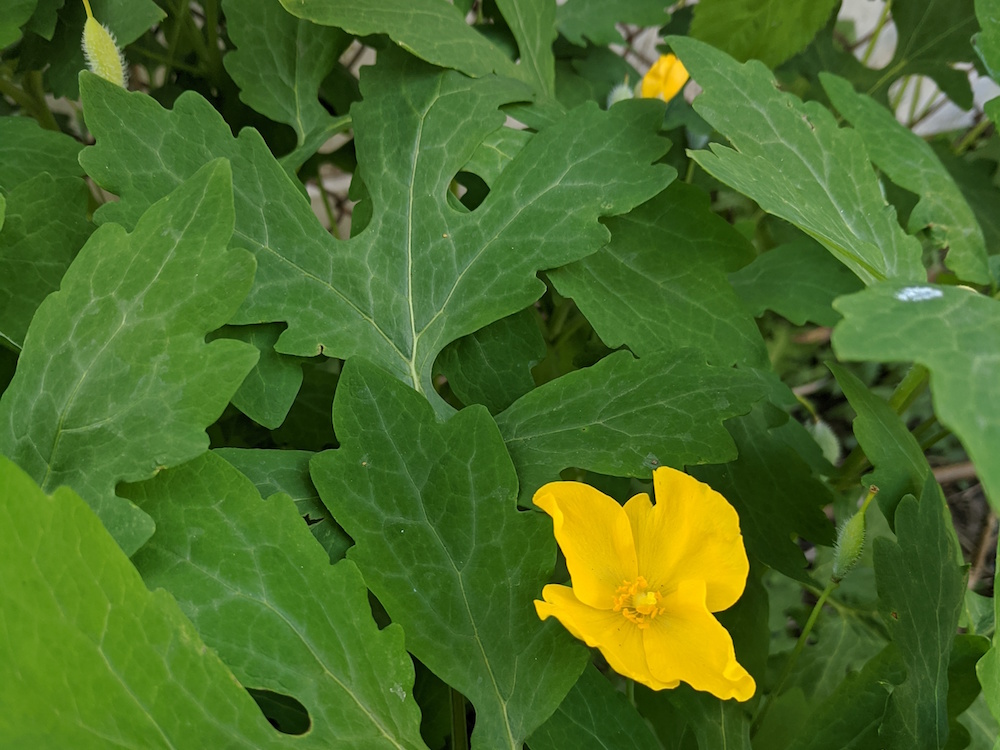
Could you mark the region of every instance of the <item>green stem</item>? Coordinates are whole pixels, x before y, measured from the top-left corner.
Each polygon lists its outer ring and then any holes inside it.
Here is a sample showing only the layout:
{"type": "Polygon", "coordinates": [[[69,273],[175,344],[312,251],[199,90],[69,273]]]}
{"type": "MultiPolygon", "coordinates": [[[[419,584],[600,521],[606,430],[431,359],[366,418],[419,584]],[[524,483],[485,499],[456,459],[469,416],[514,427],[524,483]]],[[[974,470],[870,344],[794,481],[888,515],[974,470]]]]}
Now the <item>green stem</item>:
{"type": "Polygon", "coordinates": [[[41,71],[31,71],[24,75],[24,90],[36,103],[35,116],[42,127],[59,133],[61,130],[46,102],[43,80],[41,71]]]}
{"type": "Polygon", "coordinates": [[[130,47],[130,51],[154,61],[165,65],[168,71],[172,69],[182,70],[193,75],[200,75],[202,71],[197,68],[175,60],[170,56],[151,50],[142,47],[133,43],[130,47]]]}
{"type": "Polygon", "coordinates": [[[27,112],[33,115],[35,110],[35,101],[19,87],[10,80],[4,77],[0,77],[0,94],[7,97],[27,112]]]}
{"type": "Polygon", "coordinates": [[[776,684],[752,722],[750,731],[751,737],[755,735],[775,700],[780,694],[797,661],[803,650],[822,609],[837,584],[830,580],[814,606],[796,643],[792,653],[786,663],[776,684]]]}
{"type": "Polygon", "coordinates": [[[916,119],[916,115],[922,92],[923,82],[923,78],[917,78],[911,98],[910,109],[907,121],[908,127],[912,128],[916,119]]]}
{"type": "Polygon", "coordinates": [[[633,707],[636,707],[635,692],[635,681],[629,678],[625,678],[625,694],[628,701],[633,707]]]}
{"type": "Polygon", "coordinates": [[[330,231],[332,235],[338,239],[341,239],[336,216],[330,203],[330,196],[326,189],[321,175],[317,175],[317,183],[321,198],[322,203],[327,217],[330,224],[330,231]]]}
{"type": "Polygon", "coordinates": [[[955,155],[962,155],[967,151],[992,124],[991,120],[984,115],[974,127],[970,129],[954,148],[955,155]]]}
{"type": "Polygon", "coordinates": [[[914,364],[896,388],[889,400],[890,407],[898,414],[905,412],[913,402],[923,391],[927,385],[930,372],[922,365],[914,364]]]}
{"type": "Polygon", "coordinates": [[[468,733],[466,718],[466,700],[464,696],[453,688],[449,688],[450,698],[452,733],[452,750],[469,750],[468,733]]]}
{"type": "Polygon", "coordinates": [[[861,60],[863,64],[867,65],[876,47],[881,34],[888,20],[891,6],[891,0],[889,0],[884,7],[861,60]]]}
{"type": "Polygon", "coordinates": [[[683,181],[688,184],[692,184],[693,177],[697,164],[697,163],[693,158],[689,158],[688,163],[683,181]]]}

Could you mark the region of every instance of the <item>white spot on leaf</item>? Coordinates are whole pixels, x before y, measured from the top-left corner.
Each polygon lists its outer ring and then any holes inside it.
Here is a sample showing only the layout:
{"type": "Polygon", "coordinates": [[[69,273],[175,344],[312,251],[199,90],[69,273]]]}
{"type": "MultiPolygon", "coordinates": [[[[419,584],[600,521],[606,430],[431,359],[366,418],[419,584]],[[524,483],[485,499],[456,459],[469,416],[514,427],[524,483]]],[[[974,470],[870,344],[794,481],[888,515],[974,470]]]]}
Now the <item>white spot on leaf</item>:
{"type": "Polygon", "coordinates": [[[943,292],[941,290],[929,287],[905,287],[895,294],[896,300],[907,302],[919,302],[939,298],[943,296],[943,292]]]}

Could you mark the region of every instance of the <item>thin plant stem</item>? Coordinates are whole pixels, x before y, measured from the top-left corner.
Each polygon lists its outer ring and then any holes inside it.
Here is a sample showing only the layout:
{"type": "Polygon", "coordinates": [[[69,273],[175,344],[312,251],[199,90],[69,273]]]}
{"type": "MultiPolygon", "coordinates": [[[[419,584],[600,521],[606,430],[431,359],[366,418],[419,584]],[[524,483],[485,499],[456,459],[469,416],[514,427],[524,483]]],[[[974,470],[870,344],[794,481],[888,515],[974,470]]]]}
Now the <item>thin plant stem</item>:
{"type": "Polygon", "coordinates": [[[885,5],[877,22],[877,24],[871,36],[866,49],[862,56],[861,61],[863,64],[867,65],[876,47],[881,34],[888,20],[891,6],[891,0],[889,0],[885,5]]]}
{"type": "Polygon", "coordinates": [[[452,731],[452,750],[469,750],[468,733],[466,718],[466,699],[462,694],[453,688],[449,687],[452,731]]]}
{"type": "Polygon", "coordinates": [[[914,364],[896,388],[889,400],[889,405],[898,415],[906,411],[916,398],[920,396],[928,382],[929,372],[925,366],[914,364]]]}
{"type": "Polygon", "coordinates": [[[805,646],[813,628],[825,603],[837,585],[831,580],[824,589],[812,610],[807,620],[791,654],[784,667],[775,686],[757,714],[752,721],[750,732],[751,736],[755,735],[769,711],[772,704],[783,688],[805,646]]]}
{"type": "Polygon", "coordinates": [[[955,155],[960,156],[966,152],[992,124],[990,118],[982,117],[976,125],[969,130],[953,149],[955,155]]]}
{"type": "Polygon", "coordinates": [[[924,82],[922,77],[917,77],[914,85],[910,104],[910,108],[907,120],[908,127],[912,128],[916,119],[916,115],[922,92],[923,84],[924,82]]]}
{"type": "Polygon", "coordinates": [[[626,677],[625,682],[625,694],[628,701],[633,707],[636,707],[635,692],[635,680],[626,677]]]}
{"type": "Polygon", "coordinates": [[[36,103],[34,115],[42,127],[53,131],[60,132],[60,128],[46,101],[41,71],[31,71],[24,75],[24,90],[36,103]]]}

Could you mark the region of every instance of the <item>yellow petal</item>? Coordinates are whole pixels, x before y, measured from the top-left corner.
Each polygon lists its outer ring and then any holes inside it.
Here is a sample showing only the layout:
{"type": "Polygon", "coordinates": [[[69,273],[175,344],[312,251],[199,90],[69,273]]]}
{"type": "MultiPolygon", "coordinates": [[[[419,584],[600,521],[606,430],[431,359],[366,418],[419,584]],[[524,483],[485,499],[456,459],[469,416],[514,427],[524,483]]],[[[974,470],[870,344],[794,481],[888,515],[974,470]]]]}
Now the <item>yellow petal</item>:
{"type": "Polygon", "coordinates": [[[542,620],[555,616],[573,636],[600,650],[613,670],[624,676],[658,690],[677,686],[680,682],[657,680],[651,673],[646,662],[645,649],[640,629],[620,614],[591,608],[574,597],[573,588],[556,585],[547,585],[543,591],[544,601],[535,601],[536,611],[542,620]]]}
{"type": "Polygon", "coordinates": [[[660,98],[668,102],[681,91],[689,78],[689,74],[683,64],[672,53],[659,58],[642,79],[640,94],[645,98],[660,98]]]}
{"type": "Polygon", "coordinates": [[[690,581],[684,583],[671,595],[661,602],[665,611],[650,622],[650,626],[642,631],[648,667],[656,679],[666,682],[680,680],[699,690],[709,692],[723,700],[735,698],[739,701],[749,700],[755,692],[755,681],[737,661],[731,637],[705,606],[705,588],[702,582],[690,581]]]}
{"type": "Polygon", "coordinates": [[[724,610],[736,602],[744,590],[749,567],[736,511],[723,496],[707,485],[682,472],[663,466],[654,472],[655,505],[651,505],[647,495],[637,495],[624,506],[634,534],[639,574],[645,577],[650,588],[667,595],[683,581],[700,580],[706,583],[708,609],[713,612],[724,610]]]}
{"type": "Polygon", "coordinates": [[[613,607],[616,589],[626,580],[634,580],[637,575],[635,548],[629,522],[623,509],[616,501],[588,485],[577,482],[554,482],[544,486],[534,495],[534,503],[553,518],[555,537],[566,559],[576,597],[583,603],[602,610],[609,610],[613,607]]]}

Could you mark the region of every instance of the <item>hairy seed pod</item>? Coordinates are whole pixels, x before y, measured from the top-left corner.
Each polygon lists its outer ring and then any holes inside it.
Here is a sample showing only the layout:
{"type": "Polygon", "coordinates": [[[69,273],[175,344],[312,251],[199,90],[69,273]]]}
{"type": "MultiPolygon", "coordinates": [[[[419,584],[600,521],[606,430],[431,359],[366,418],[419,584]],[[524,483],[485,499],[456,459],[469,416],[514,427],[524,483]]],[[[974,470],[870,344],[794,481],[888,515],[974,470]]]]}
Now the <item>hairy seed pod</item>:
{"type": "Polygon", "coordinates": [[[89,69],[95,74],[123,88],[127,87],[127,77],[124,59],[110,30],[98,22],[94,17],[88,0],[83,0],[87,14],[82,39],[82,46],[89,69]]]}

